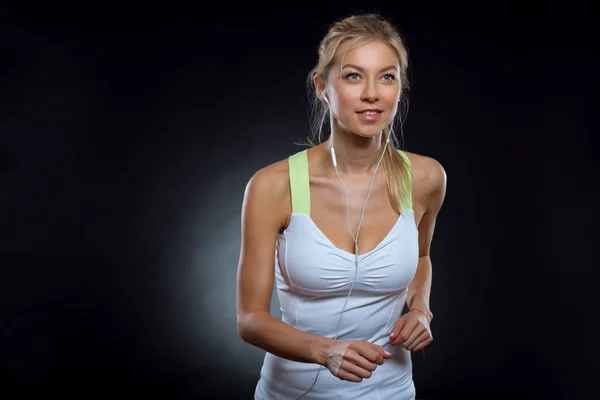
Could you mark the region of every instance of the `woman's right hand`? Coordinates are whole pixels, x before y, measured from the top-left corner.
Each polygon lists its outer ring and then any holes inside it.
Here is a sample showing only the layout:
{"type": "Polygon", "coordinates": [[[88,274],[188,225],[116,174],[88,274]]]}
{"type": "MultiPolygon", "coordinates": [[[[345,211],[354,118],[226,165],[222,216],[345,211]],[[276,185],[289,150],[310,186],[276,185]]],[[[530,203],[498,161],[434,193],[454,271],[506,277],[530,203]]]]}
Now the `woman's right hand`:
{"type": "Polygon", "coordinates": [[[324,360],[324,364],[332,374],[340,379],[355,382],[360,382],[365,378],[370,378],[377,366],[383,364],[384,360],[391,357],[391,354],[387,352],[380,346],[376,345],[364,340],[346,340],[335,342],[327,348],[324,360]]]}

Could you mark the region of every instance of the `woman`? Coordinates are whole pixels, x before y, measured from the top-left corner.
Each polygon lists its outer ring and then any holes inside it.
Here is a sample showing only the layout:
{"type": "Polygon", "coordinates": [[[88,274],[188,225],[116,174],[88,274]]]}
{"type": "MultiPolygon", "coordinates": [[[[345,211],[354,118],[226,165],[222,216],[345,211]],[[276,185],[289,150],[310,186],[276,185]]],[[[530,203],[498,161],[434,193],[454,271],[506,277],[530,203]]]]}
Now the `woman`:
{"type": "Polygon", "coordinates": [[[246,188],[242,213],[242,242],[238,273],[238,330],[243,340],[267,351],[254,399],[415,399],[410,351],[422,349],[433,341],[430,326],[432,315],[429,305],[432,266],[429,253],[436,217],[444,199],[446,187],[446,172],[435,159],[394,149],[394,121],[407,84],[407,52],[397,31],[380,16],[369,14],[345,18],[332,26],[319,47],[319,61],[308,77],[314,96],[319,139],[322,125],[328,118],[331,134],[327,140],[259,170],[250,180],[246,188]],[[274,278],[283,314],[280,321],[269,313],[274,278]],[[410,311],[401,315],[405,302],[410,311]]]}

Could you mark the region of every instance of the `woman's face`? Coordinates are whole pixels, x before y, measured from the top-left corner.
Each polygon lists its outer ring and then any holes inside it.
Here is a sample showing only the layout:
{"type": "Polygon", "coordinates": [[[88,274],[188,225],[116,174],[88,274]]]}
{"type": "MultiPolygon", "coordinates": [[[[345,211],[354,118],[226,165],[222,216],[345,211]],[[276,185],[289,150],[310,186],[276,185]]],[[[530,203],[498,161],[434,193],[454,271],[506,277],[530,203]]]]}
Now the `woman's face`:
{"type": "Polygon", "coordinates": [[[340,128],[354,133],[363,137],[374,137],[386,126],[392,121],[397,111],[401,90],[399,60],[394,50],[388,45],[380,41],[372,41],[359,44],[351,47],[352,43],[345,43],[340,46],[328,75],[327,84],[323,93],[328,99],[330,110],[334,117],[334,121],[340,128]]]}

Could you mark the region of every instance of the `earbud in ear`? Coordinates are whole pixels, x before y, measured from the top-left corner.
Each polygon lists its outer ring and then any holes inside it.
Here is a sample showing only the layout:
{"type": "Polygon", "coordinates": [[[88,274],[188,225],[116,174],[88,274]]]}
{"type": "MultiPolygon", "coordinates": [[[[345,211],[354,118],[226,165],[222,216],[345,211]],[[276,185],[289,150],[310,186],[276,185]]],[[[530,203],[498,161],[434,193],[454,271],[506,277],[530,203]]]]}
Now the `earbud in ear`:
{"type": "Polygon", "coordinates": [[[328,104],[328,100],[326,96],[324,95],[326,94],[321,95],[323,96],[324,101],[328,104]]]}

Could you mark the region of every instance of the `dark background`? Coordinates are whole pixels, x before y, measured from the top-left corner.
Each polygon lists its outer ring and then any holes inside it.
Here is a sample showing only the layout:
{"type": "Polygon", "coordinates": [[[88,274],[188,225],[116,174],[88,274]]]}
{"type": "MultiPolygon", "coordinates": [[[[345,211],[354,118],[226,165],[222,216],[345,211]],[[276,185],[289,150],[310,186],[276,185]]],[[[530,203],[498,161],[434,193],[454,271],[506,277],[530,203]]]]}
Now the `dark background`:
{"type": "Polygon", "coordinates": [[[432,250],[434,277],[432,299],[434,341],[424,354],[413,352],[414,378],[419,399],[583,399],[594,390],[597,365],[593,304],[597,293],[594,224],[598,201],[595,177],[599,164],[591,125],[597,114],[597,50],[591,10],[544,5],[491,7],[402,3],[349,6],[314,4],[289,5],[192,3],[185,8],[170,2],[159,5],[96,4],[27,6],[0,11],[1,78],[0,159],[0,388],[12,398],[56,394],[64,398],[90,398],[123,395],[165,399],[252,398],[264,353],[240,340],[236,332],[235,285],[240,236],[240,210],[245,183],[256,170],[300,150],[294,143],[308,136],[305,79],[316,60],[316,47],[328,24],[353,12],[378,11],[398,25],[407,39],[411,65],[410,109],[404,129],[406,150],[436,158],[448,173],[447,197],[438,219],[432,250]]]}

